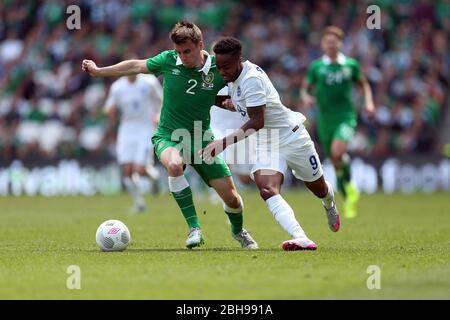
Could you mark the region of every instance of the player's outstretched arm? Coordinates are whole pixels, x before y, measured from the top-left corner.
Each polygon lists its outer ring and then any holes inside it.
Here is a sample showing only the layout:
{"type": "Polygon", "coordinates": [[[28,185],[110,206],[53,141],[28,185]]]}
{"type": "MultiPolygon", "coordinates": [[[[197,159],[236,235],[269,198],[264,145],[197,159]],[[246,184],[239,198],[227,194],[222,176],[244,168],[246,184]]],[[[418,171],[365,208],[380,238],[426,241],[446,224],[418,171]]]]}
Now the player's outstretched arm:
{"type": "Polygon", "coordinates": [[[126,60],[114,65],[103,67],[98,67],[93,60],[82,60],[82,70],[88,73],[93,77],[118,77],[122,76],[135,75],[141,73],[151,73],[148,69],[146,64],[146,60],[126,60]]]}

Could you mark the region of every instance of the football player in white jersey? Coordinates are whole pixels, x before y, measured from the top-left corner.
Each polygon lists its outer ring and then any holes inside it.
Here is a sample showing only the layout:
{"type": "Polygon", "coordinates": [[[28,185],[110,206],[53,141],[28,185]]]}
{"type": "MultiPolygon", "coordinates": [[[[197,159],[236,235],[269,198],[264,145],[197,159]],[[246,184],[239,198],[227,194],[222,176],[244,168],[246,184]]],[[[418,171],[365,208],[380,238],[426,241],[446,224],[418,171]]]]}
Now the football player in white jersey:
{"type": "Polygon", "coordinates": [[[238,130],[222,139],[213,141],[199,153],[205,161],[213,161],[215,156],[220,153],[228,146],[241,140],[257,131],[257,149],[256,162],[252,169],[252,175],[258,188],[270,211],[283,228],[292,236],[291,240],[284,241],[281,247],[285,250],[317,250],[316,244],[308,238],[296,218],[293,210],[280,194],[281,186],[283,182],[285,170],[290,167],[295,177],[304,181],[305,185],[321,200],[326,212],[330,229],[334,232],[338,231],[340,226],[340,217],[334,199],[334,194],[331,184],[324,179],[321,163],[309,134],[303,124],[306,118],[300,113],[290,110],[282,104],[278,93],[268,77],[262,69],[249,61],[242,62],[242,46],[239,40],[231,37],[226,37],[219,40],[212,49],[216,55],[217,67],[223,78],[228,84],[231,101],[236,110],[247,119],[246,123],[238,130]]]}
{"type": "Polygon", "coordinates": [[[145,201],[140,186],[140,177],[147,175],[152,179],[157,179],[158,175],[158,171],[153,166],[153,159],[151,138],[157,124],[162,102],[162,87],[155,75],[140,74],[120,78],[111,85],[110,91],[104,109],[108,114],[111,119],[116,119],[118,110],[120,114],[120,122],[118,130],[116,145],[116,154],[117,160],[122,170],[124,184],[133,199],[133,206],[132,211],[137,213],[146,211],[145,201]]]}

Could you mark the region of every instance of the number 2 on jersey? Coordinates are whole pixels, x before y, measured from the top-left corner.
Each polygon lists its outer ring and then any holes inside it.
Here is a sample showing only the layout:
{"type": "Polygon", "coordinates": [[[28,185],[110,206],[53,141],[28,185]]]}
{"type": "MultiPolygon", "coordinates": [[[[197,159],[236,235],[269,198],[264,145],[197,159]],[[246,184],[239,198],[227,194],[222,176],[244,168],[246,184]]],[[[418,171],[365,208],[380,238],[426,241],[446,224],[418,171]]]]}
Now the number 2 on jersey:
{"type": "Polygon", "coordinates": [[[189,81],[188,79],[188,84],[194,83],[186,90],[186,93],[190,94],[195,95],[195,92],[191,91],[197,86],[197,81],[194,79],[190,79],[189,81]]]}

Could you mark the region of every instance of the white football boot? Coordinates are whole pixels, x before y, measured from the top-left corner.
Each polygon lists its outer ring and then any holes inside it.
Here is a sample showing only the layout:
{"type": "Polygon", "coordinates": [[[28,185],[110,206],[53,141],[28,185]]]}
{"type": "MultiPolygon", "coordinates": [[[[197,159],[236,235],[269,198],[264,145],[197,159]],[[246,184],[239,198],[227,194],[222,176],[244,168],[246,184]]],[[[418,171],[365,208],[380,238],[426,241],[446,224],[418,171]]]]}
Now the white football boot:
{"type": "Polygon", "coordinates": [[[251,236],[247,230],[243,229],[238,233],[237,234],[233,234],[233,238],[237,240],[241,245],[242,248],[251,249],[258,249],[258,245],[254,239],[251,236]]]}
{"type": "Polygon", "coordinates": [[[186,241],[186,247],[189,249],[191,249],[195,247],[198,247],[204,244],[204,240],[201,229],[196,227],[195,227],[191,229],[188,235],[188,237],[186,241]]]}

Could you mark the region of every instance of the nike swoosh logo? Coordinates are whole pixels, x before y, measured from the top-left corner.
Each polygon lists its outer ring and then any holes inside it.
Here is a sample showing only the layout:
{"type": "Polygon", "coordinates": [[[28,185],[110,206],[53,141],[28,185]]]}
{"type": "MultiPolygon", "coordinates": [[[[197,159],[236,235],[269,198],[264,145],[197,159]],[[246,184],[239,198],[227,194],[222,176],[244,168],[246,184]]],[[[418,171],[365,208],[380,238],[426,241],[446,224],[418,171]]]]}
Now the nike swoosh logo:
{"type": "Polygon", "coordinates": [[[317,171],[314,173],[313,174],[314,177],[319,171],[320,170],[317,171]]]}

